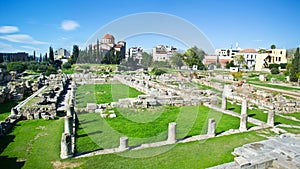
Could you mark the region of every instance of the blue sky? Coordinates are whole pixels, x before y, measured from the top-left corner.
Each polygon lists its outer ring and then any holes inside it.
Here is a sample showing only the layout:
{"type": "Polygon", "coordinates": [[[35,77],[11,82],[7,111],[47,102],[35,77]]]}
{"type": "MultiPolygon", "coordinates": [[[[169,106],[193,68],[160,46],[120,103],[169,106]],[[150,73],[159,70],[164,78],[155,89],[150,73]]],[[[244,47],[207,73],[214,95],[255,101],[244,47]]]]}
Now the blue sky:
{"type": "MultiPolygon", "coordinates": [[[[170,14],[181,18],[189,22],[198,28],[210,41],[215,48],[228,48],[238,42],[241,48],[267,48],[272,44],[276,44],[277,47],[290,48],[298,47],[300,44],[300,30],[299,32],[300,20],[299,13],[300,1],[284,0],[210,0],[206,1],[196,0],[148,0],[150,1],[134,0],[127,1],[121,0],[108,1],[92,0],[86,0],[82,1],[76,0],[28,0],[24,1],[14,0],[1,1],[0,10],[0,52],[6,52],[25,51],[31,53],[35,50],[39,53],[45,53],[51,45],[55,49],[62,47],[71,50],[73,44],[77,44],[83,47],[85,43],[95,32],[109,23],[119,18],[136,13],[151,12],[160,12],[170,14]]],[[[185,47],[182,43],[171,38],[145,35],[141,36],[130,37],[126,39],[128,47],[137,45],[147,49],[160,44],[172,44],[181,48],[185,47]]],[[[121,29],[131,29],[133,25],[124,25],[121,29]]],[[[118,39],[118,32],[112,32],[118,41],[123,39],[118,39]]]]}

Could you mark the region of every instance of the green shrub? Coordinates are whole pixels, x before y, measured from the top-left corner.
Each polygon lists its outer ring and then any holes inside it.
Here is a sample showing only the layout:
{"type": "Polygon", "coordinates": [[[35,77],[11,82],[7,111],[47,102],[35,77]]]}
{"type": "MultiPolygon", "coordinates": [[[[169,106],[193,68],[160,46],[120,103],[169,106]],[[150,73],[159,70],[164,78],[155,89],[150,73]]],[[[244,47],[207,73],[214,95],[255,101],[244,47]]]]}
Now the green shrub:
{"type": "Polygon", "coordinates": [[[281,68],[282,69],[287,69],[287,63],[281,63],[279,64],[281,68]]]}
{"type": "Polygon", "coordinates": [[[279,68],[280,65],[278,64],[269,64],[269,68],[270,70],[275,67],[275,68],[279,68]]]}
{"type": "Polygon", "coordinates": [[[279,74],[280,72],[278,68],[279,67],[273,67],[271,70],[271,74],[279,74]]]}
{"type": "Polygon", "coordinates": [[[17,71],[15,72],[20,73],[26,70],[26,68],[27,68],[25,63],[23,62],[12,62],[7,65],[7,70],[10,71],[17,71]]]}
{"type": "Polygon", "coordinates": [[[153,68],[151,72],[155,75],[161,75],[167,72],[163,70],[158,68],[153,68]]]}
{"type": "Polygon", "coordinates": [[[66,69],[70,69],[72,66],[70,62],[67,62],[63,64],[63,68],[66,69]]]}

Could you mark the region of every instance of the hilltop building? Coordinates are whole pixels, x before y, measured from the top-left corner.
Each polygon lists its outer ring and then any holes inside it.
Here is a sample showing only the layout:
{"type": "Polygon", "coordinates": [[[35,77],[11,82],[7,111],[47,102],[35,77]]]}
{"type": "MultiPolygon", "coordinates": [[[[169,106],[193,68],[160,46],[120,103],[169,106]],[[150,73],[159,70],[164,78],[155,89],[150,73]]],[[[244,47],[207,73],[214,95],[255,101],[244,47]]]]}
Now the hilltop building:
{"type": "MultiPolygon", "coordinates": [[[[102,38],[99,43],[99,50],[101,57],[105,56],[107,52],[108,52],[112,49],[114,49],[116,53],[118,51],[122,57],[123,58],[125,58],[126,50],[126,42],[124,41],[118,41],[117,45],[115,42],[115,37],[113,35],[109,34],[105,34],[102,38]]],[[[93,50],[96,51],[97,49],[97,44],[94,44],[93,46],[93,50]]]]}

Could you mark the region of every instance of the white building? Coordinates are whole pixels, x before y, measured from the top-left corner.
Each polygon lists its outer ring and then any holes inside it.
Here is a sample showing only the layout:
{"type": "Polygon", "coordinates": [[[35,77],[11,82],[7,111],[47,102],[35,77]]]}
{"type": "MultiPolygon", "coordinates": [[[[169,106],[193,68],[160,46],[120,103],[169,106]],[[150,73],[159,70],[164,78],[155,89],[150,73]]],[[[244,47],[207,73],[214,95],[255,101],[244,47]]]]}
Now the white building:
{"type": "Polygon", "coordinates": [[[159,45],[157,46],[152,49],[153,57],[153,61],[167,61],[171,58],[170,57],[177,53],[177,48],[176,48],[172,46],[169,46],[159,45]]]}
{"type": "Polygon", "coordinates": [[[269,49],[271,50],[266,50],[266,52],[257,54],[255,68],[256,71],[269,71],[269,65],[272,64],[276,64],[287,63],[287,53],[286,49],[269,49]]]}
{"type": "Polygon", "coordinates": [[[254,49],[244,49],[240,51],[235,55],[240,55],[244,57],[245,61],[244,60],[244,64],[246,64],[249,69],[253,69],[255,65],[256,61],[256,59],[258,52],[254,49]]]}
{"type": "Polygon", "coordinates": [[[126,54],[126,58],[127,60],[129,56],[130,57],[134,59],[134,60],[138,60],[138,63],[140,63],[142,59],[143,49],[142,47],[132,47],[130,48],[129,48],[126,54]]]}
{"type": "Polygon", "coordinates": [[[68,62],[68,57],[69,59],[71,55],[70,52],[65,49],[61,48],[60,48],[54,52],[54,58],[55,60],[59,60],[63,62],[64,63],[68,62]]]}

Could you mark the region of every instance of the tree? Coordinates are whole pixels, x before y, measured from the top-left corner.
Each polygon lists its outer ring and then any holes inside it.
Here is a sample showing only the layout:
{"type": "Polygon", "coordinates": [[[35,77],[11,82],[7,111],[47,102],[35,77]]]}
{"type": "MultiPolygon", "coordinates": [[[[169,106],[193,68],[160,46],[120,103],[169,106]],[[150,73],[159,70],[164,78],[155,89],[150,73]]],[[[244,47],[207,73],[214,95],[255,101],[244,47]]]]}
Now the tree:
{"type": "Polygon", "coordinates": [[[289,68],[290,69],[289,72],[290,72],[289,77],[290,75],[290,80],[293,82],[297,82],[299,78],[299,76],[298,76],[300,71],[300,67],[299,69],[300,63],[300,58],[299,47],[298,47],[294,55],[294,57],[291,64],[289,68]]]}
{"type": "Polygon", "coordinates": [[[240,66],[245,60],[244,56],[242,55],[236,55],[235,54],[234,59],[239,65],[240,66]]]}
{"type": "Polygon", "coordinates": [[[278,67],[273,67],[271,70],[271,74],[279,74],[280,72],[278,67]]]}
{"type": "Polygon", "coordinates": [[[152,59],[152,55],[148,54],[147,52],[143,52],[142,54],[142,58],[141,62],[142,66],[143,66],[147,68],[151,66],[153,58],[152,59]]]}
{"type": "Polygon", "coordinates": [[[36,52],[34,50],[33,57],[34,62],[36,59],[36,52]]]}
{"type": "Polygon", "coordinates": [[[49,50],[49,61],[52,65],[54,62],[54,54],[53,49],[50,45],[49,50]]]}
{"type": "Polygon", "coordinates": [[[79,46],[77,45],[73,45],[73,52],[71,58],[71,64],[75,64],[78,58],[79,54],[79,46]]]}
{"type": "Polygon", "coordinates": [[[12,62],[7,65],[7,70],[10,71],[17,71],[15,72],[20,73],[26,70],[26,68],[27,68],[25,63],[23,62],[12,62]]]}
{"type": "Polygon", "coordinates": [[[171,57],[170,58],[170,59],[172,66],[176,67],[180,69],[181,66],[183,66],[182,55],[179,53],[176,54],[171,57]]]}
{"type": "Polygon", "coordinates": [[[276,45],[272,44],[270,48],[272,49],[276,49],[276,45]]]}
{"type": "Polygon", "coordinates": [[[205,56],[205,52],[203,50],[199,49],[195,46],[191,48],[186,51],[183,56],[184,60],[184,61],[190,68],[194,65],[197,65],[199,70],[204,70],[205,68],[204,64],[202,63],[202,59],[203,60],[205,56]]]}
{"type": "Polygon", "coordinates": [[[44,57],[44,61],[47,62],[48,60],[47,52],[44,57]]]}
{"type": "Polygon", "coordinates": [[[98,38],[97,40],[96,53],[96,58],[100,60],[98,61],[101,61],[100,54],[99,42],[98,38]]]}
{"type": "Polygon", "coordinates": [[[230,62],[226,62],[226,67],[225,65],[226,69],[229,69],[231,67],[237,67],[234,65],[234,61],[232,59],[230,62]]]}

